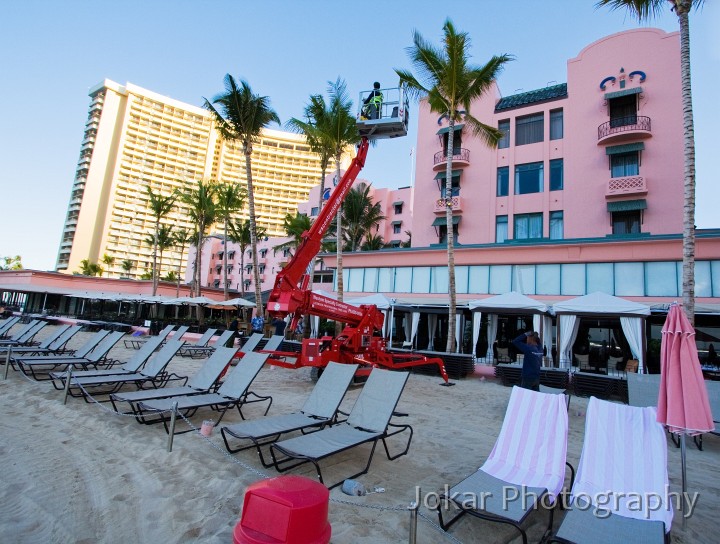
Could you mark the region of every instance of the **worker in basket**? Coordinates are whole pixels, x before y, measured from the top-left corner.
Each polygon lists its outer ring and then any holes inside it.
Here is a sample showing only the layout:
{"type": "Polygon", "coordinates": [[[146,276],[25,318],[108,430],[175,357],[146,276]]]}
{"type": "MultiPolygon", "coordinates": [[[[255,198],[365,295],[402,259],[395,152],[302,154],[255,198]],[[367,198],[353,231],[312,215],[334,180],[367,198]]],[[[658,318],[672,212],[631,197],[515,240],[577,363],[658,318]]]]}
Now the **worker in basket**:
{"type": "Polygon", "coordinates": [[[374,82],[373,89],[363,103],[364,105],[362,110],[362,114],[365,119],[379,119],[381,115],[381,110],[383,99],[383,95],[380,89],[380,82],[374,82]]]}

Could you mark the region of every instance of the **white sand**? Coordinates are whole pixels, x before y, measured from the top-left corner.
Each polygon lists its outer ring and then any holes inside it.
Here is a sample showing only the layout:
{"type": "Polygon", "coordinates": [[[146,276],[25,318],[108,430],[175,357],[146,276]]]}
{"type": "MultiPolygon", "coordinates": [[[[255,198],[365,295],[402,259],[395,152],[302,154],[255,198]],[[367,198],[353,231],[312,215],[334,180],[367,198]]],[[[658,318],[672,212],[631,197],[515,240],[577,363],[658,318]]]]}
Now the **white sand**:
{"type": "MultiPolygon", "coordinates": [[[[0,383],[0,542],[16,543],[173,542],[232,543],[232,532],[240,517],[245,487],[258,479],[257,470],[276,477],[274,470],[263,470],[253,450],[227,455],[218,429],[210,439],[214,447],[196,433],[176,436],[172,453],[166,452],[167,436],[160,425],[146,426],[75,398],[62,405],[62,393],[46,382],[32,382],[11,369],[9,379],[0,383]],[[253,467],[253,472],[237,462],[253,467]]],[[[405,508],[414,498],[416,485],[426,492],[440,491],[445,483],[452,485],[479,467],[492,448],[502,422],[511,389],[477,377],[457,381],[454,387],[439,387],[439,377],[412,374],[397,410],[410,414],[401,421],[410,423],[416,431],[409,454],[389,463],[380,445],[368,475],[357,478],[368,488],[383,486],[386,493],[351,498],[336,488],[331,492],[330,515],[334,543],[395,543],[408,541],[409,515],[406,511],[380,510],[363,506],[405,508]],[[337,501],[352,501],[362,506],[353,506],[337,501]]],[[[683,532],[678,512],[672,530],[672,542],[715,542],[716,521],[720,498],[718,490],[720,438],[705,436],[705,452],[688,443],[688,488],[701,494],[696,510],[683,532]]],[[[262,370],[252,389],[275,398],[269,414],[280,414],[298,409],[312,388],[308,369],[290,370],[271,367],[262,370]]],[[[460,542],[519,542],[515,528],[466,517],[449,531],[460,542]]],[[[586,399],[571,398],[568,461],[577,466],[582,444],[586,399]]],[[[336,481],[358,469],[368,448],[364,447],[333,457],[325,463],[327,480],[336,481]]],[[[421,518],[418,523],[418,543],[453,542],[421,518]]],[[[668,439],[671,491],[680,490],[680,453],[668,439]]],[[[540,539],[546,523],[545,513],[534,513],[527,523],[531,543],[540,539]]],[[[176,357],[170,370],[186,375],[198,368],[202,361],[176,357]]],[[[126,361],[134,351],[125,349],[121,341],[110,356],[126,361]]],[[[361,388],[353,385],[341,407],[348,411],[361,388]]],[[[262,408],[255,404],[245,411],[250,418],[261,417],[262,408]]],[[[80,333],[70,344],[78,347],[89,333],[80,333]]],[[[236,410],[224,418],[224,423],[240,420],[236,410]]],[[[205,411],[192,418],[197,423],[213,415],[205,411]]],[[[421,511],[436,522],[436,515],[421,507],[421,511]]],[[[308,468],[294,473],[312,475],[308,468]]],[[[563,517],[558,513],[555,527],[563,517]]]]}

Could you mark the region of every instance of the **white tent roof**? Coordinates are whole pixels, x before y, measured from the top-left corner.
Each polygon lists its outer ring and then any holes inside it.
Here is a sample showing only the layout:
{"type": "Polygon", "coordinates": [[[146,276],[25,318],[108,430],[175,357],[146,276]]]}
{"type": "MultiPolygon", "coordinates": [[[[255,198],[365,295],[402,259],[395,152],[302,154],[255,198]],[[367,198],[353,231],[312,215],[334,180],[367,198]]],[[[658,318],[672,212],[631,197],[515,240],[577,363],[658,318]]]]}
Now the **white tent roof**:
{"type": "Polygon", "coordinates": [[[470,309],[490,313],[515,313],[518,311],[524,311],[530,313],[544,313],[548,312],[548,306],[544,303],[517,292],[512,291],[504,294],[483,299],[469,301],[468,305],[470,309]]]}
{"type": "Polygon", "coordinates": [[[218,301],[211,304],[208,306],[215,307],[255,307],[255,303],[254,303],[243,298],[234,298],[226,301],[218,301]]]}
{"type": "Polygon", "coordinates": [[[587,314],[602,315],[606,314],[615,315],[650,315],[650,307],[646,305],[613,296],[600,292],[594,293],[557,303],[552,306],[555,313],[589,315],[587,314]]]}
{"type": "Polygon", "coordinates": [[[382,310],[390,308],[391,302],[389,298],[384,295],[380,293],[376,293],[365,297],[361,297],[349,299],[345,300],[346,303],[356,306],[365,305],[375,305],[378,309],[382,309],[382,310]]]}

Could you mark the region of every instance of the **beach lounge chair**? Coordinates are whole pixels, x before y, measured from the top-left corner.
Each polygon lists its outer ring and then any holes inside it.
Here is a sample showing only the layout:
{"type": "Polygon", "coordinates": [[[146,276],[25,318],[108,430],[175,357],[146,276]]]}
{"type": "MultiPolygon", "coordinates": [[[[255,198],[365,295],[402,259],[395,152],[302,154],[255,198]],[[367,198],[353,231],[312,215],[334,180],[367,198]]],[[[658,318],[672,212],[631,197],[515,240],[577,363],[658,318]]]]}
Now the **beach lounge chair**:
{"type": "MultiPolygon", "coordinates": [[[[374,368],[371,372],[346,421],[313,433],[277,442],[270,446],[270,452],[275,468],[282,472],[306,463],[313,463],[320,482],[325,484],[319,464],[321,460],[363,444],[373,443],[368,460],[363,469],[347,478],[354,478],[368,472],[378,441],[382,441],[388,460],[394,460],[406,454],[409,450],[413,434],[411,425],[397,425],[390,422],[408,378],[408,373],[374,368]],[[391,456],[386,439],[406,431],[408,432],[407,444],[400,453],[391,456]]],[[[331,488],[340,485],[345,478],[327,487],[331,488]]]]}
{"type": "Polygon", "coordinates": [[[539,392],[547,394],[555,394],[564,395],[566,399],[566,406],[569,411],[570,399],[571,395],[568,389],[553,387],[540,384],[539,387],[539,392]]]}
{"type": "Polygon", "coordinates": [[[135,391],[110,394],[110,399],[115,411],[119,411],[116,403],[129,403],[131,412],[126,412],[138,414],[138,422],[149,423],[138,408],[138,403],[151,400],[178,396],[210,393],[216,386],[221,373],[237,352],[237,348],[218,347],[195,374],[187,380],[185,385],[170,388],[166,387],[155,389],[146,389],[135,391]]]}
{"type": "MultiPolygon", "coordinates": [[[[268,411],[272,403],[272,396],[260,396],[249,389],[269,355],[254,352],[246,354],[227,376],[225,380],[217,392],[197,395],[187,395],[163,399],[140,402],[137,406],[139,412],[153,412],[160,417],[152,421],[162,421],[167,433],[180,434],[193,430],[178,431],[169,427],[168,422],[173,405],[177,402],[177,410],[187,418],[192,417],[200,408],[209,408],[219,413],[218,419],[215,425],[219,424],[228,409],[237,408],[243,420],[242,406],[248,404],[270,400],[264,414],[268,411]]],[[[139,417],[153,416],[151,414],[145,414],[139,417]]]]}
{"type": "Polygon", "coordinates": [[[280,347],[285,339],[283,335],[273,335],[259,351],[261,352],[270,352],[279,350],[280,347]]]}
{"type": "Polygon", "coordinates": [[[12,316],[3,321],[0,325],[0,338],[4,338],[8,334],[10,330],[21,318],[17,316],[12,316]]]}
{"type": "Polygon", "coordinates": [[[592,397],[588,403],[584,442],[577,474],[572,490],[571,509],[567,513],[553,540],[559,542],[605,543],[610,542],[645,543],[665,543],[671,527],[673,512],[667,493],[668,486],[667,463],[667,444],[663,427],[656,419],[656,407],[634,407],[600,400],[592,397]]]}
{"type": "MultiPolygon", "coordinates": [[[[441,527],[446,530],[466,514],[485,520],[513,525],[521,533],[523,542],[527,544],[527,535],[521,525],[532,512],[546,504],[555,504],[565,481],[568,417],[565,400],[561,395],[540,393],[514,386],[512,391],[500,433],[489,457],[479,469],[443,494],[437,508],[441,527]],[[443,510],[450,505],[459,511],[449,520],[443,520],[443,510]]],[[[552,527],[554,506],[550,510],[546,534],[552,527]]]]}
{"type": "Polygon", "coordinates": [[[43,328],[47,325],[47,322],[37,320],[33,320],[26,324],[14,334],[6,339],[0,340],[0,348],[6,348],[12,346],[28,345],[32,340],[33,337],[43,328]]]}
{"type": "MultiPolygon", "coordinates": [[[[140,338],[132,337],[125,340],[124,343],[126,348],[140,349],[144,343],[148,342],[150,339],[155,337],[146,337],[140,338]]],[[[175,326],[173,325],[168,325],[160,331],[156,337],[160,337],[161,339],[161,343],[165,341],[173,330],[175,326]]],[[[190,328],[187,326],[182,326],[173,334],[173,338],[178,339],[182,337],[190,328]]]]}
{"type": "Polygon", "coordinates": [[[36,345],[22,346],[12,346],[12,347],[0,345],[0,353],[5,353],[8,349],[12,349],[12,352],[16,354],[21,353],[28,355],[32,353],[40,354],[49,350],[51,345],[67,330],[70,328],[70,325],[60,325],[55,328],[52,334],[36,345]]]}
{"type": "Polygon", "coordinates": [[[81,331],[82,326],[78,325],[68,326],[70,325],[62,325],[57,327],[57,332],[37,346],[24,346],[12,348],[12,355],[33,356],[47,356],[62,355],[66,353],[65,349],[67,344],[77,333],[81,331]]]}
{"type": "MultiPolygon", "coordinates": [[[[83,370],[71,373],[74,378],[88,377],[97,377],[123,375],[137,373],[148,360],[163,341],[162,337],[157,336],[151,338],[138,350],[134,354],[129,360],[120,365],[105,369],[101,369],[83,370]]],[[[65,386],[66,372],[51,372],[50,376],[56,389],[62,390],[65,386]]]]}
{"type": "Polygon", "coordinates": [[[224,346],[233,335],[234,331],[227,330],[217,337],[213,345],[209,345],[217,329],[208,329],[214,331],[208,338],[204,340],[201,338],[196,344],[186,345],[181,349],[180,354],[182,356],[188,356],[192,358],[201,357],[205,357],[211,354],[216,347],[224,346]]]}
{"type": "Polygon", "coordinates": [[[255,351],[263,338],[263,335],[260,333],[254,333],[249,337],[247,338],[245,342],[240,349],[241,353],[246,353],[250,352],[255,351]]]}
{"type": "Polygon", "coordinates": [[[647,374],[627,373],[628,397],[628,405],[638,407],[657,407],[660,387],[661,374],[647,374]]]}
{"type": "Polygon", "coordinates": [[[70,376],[69,395],[76,397],[83,397],[89,403],[88,394],[95,396],[109,395],[118,391],[127,384],[134,384],[139,389],[143,387],[162,387],[175,376],[175,378],[185,380],[186,378],[164,372],[167,366],[183,344],[181,339],[174,340],[170,339],[144,366],[142,370],[137,373],[102,376],[78,377],[70,376]]]}
{"type": "Polygon", "coordinates": [[[300,430],[304,434],[309,430],[320,430],[333,421],[336,416],[339,406],[356,372],[358,365],[346,364],[332,362],[327,365],[300,411],[289,414],[265,417],[222,427],[221,431],[227,450],[232,454],[255,446],[262,465],[267,468],[273,465],[266,461],[260,447],[275,442],[283,434],[300,430]],[[233,447],[230,442],[237,442],[241,444],[233,447]]]}
{"type": "Polygon", "coordinates": [[[99,331],[94,335],[93,340],[100,339],[91,350],[83,355],[84,349],[80,350],[81,354],[76,353],[71,356],[62,355],[43,357],[22,357],[14,358],[14,362],[25,375],[30,376],[39,381],[51,379],[49,374],[54,370],[65,369],[69,367],[87,369],[91,367],[96,368],[105,361],[108,353],[119,341],[125,334],[117,330],[113,332],[105,331],[99,331]]]}
{"type": "MultiPolygon", "coordinates": [[[[713,421],[716,425],[715,431],[713,431],[709,434],[720,435],[720,381],[710,381],[706,380],[705,383],[707,390],[709,403],[713,417],[713,421]]],[[[692,437],[699,450],[703,451],[703,435],[701,435],[692,437]]],[[[676,435],[671,434],[671,438],[676,435]]]]}
{"type": "Polygon", "coordinates": [[[196,341],[192,343],[187,342],[180,351],[179,354],[181,356],[190,356],[189,354],[187,355],[185,350],[189,347],[205,348],[208,344],[210,340],[217,330],[218,329],[212,328],[208,328],[196,341]]]}

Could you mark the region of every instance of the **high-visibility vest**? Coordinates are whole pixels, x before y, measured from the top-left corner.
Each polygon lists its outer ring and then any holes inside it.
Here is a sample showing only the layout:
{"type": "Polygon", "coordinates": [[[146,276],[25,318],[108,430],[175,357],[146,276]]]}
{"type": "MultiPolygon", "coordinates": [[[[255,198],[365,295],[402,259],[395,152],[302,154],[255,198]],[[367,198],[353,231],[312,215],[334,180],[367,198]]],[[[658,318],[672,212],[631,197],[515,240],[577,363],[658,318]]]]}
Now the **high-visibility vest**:
{"type": "Polygon", "coordinates": [[[376,91],[374,96],[371,98],[370,103],[375,105],[378,107],[382,104],[383,98],[382,92],[376,91]]]}

